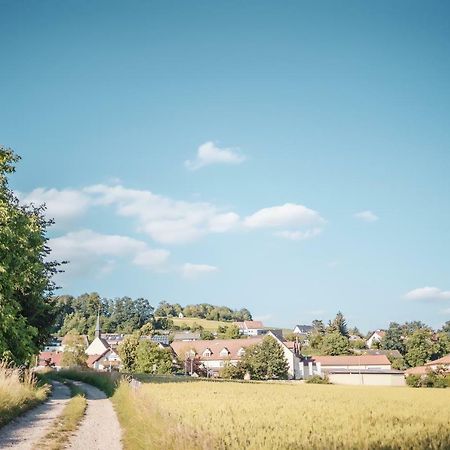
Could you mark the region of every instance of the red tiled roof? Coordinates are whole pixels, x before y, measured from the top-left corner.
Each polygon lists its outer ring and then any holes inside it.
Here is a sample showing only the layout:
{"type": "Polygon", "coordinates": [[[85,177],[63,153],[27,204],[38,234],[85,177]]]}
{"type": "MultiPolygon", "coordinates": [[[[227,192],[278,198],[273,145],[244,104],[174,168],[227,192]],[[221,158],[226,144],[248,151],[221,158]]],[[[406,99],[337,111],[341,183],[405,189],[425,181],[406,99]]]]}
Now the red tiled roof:
{"type": "Polygon", "coordinates": [[[423,375],[427,374],[430,370],[430,368],[426,366],[417,366],[419,367],[414,367],[410,368],[405,371],[405,375],[423,375]]]}
{"type": "Polygon", "coordinates": [[[439,365],[450,365],[450,354],[443,357],[433,361],[431,361],[425,364],[426,366],[439,365]]]}
{"type": "Polygon", "coordinates": [[[312,356],[313,360],[321,363],[321,365],[325,366],[360,365],[390,365],[389,359],[384,355],[340,355],[336,356],[312,356]]]}
{"type": "Polygon", "coordinates": [[[251,345],[260,343],[264,339],[261,337],[253,337],[255,338],[241,339],[235,339],[221,340],[223,339],[211,340],[183,341],[176,341],[172,342],[171,347],[178,356],[184,358],[186,353],[193,349],[200,358],[200,359],[209,360],[241,359],[238,353],[241,348],[246,348],[251,345]],[[229,352],[229,354],[223,356],[219,354],[225,347],[229,352]],[[208,349],[212,352],[211,356],[203,356],[203,352],[208,349]]]}
{"type": "Polygon", "coordinates": [[[245,327],[248,329],[260,329],[264,328],[263,323],[260,321],[244,321],[245,327]]]}
{"type": "Polygon", "coordinates": [[[51,352],[45,351],[39,353],[38,361],[38,365],[41,366],[47,366],[46,361],[50,361],[50,365],[54,365],[60,367],[63,354],[63,352],[51,352]]]}

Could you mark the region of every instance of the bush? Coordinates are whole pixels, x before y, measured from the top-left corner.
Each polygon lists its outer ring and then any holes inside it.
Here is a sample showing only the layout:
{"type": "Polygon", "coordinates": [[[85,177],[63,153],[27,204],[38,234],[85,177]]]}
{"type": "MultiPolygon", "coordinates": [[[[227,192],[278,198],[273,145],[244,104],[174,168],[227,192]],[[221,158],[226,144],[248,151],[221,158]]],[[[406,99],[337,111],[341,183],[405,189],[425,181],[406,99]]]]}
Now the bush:
{"type": "Polygon", "coordinates": [[[415,375],[411,374],[413,375],[408,375],[406,378],[406,382],[408,386],[413,387],[421,387],[421,376],[419,375],[415,375]]]}
{"type": "Polygon", "coordinates": [[[306,380],[306,383],[311,384],[331,384],[327,375],[324,375],[323,377],[319,375],[315,375],[310,378],[306,380]]]}

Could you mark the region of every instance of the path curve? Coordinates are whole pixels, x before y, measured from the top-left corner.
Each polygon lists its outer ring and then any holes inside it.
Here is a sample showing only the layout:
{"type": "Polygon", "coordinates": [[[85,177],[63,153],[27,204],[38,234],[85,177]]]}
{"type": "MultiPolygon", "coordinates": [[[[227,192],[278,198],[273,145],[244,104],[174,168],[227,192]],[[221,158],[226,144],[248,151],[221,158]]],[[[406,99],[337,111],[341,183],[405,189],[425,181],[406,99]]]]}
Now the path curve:
{"type": "Polygon", "coordinates": [[[121,436],[121,428],[111,401],[106,396],[102,391],[88,384],[79,382],[74,382],[85,392],[88,402],[85,418],[76,432],[70,441],[69,448],[75,450],[122,450],[121,436]]]}
{"type": "Polygon", "coordinates": [[[0,429],[0,449],[28,450],[35,449],[35,445],[46,433],[56,418],[60,415],[70,396],[70,390],[60,382],[52,382],[53,388],[52,393],[48,400],[42,404],[30,410],[16,418],[0,429]]]}

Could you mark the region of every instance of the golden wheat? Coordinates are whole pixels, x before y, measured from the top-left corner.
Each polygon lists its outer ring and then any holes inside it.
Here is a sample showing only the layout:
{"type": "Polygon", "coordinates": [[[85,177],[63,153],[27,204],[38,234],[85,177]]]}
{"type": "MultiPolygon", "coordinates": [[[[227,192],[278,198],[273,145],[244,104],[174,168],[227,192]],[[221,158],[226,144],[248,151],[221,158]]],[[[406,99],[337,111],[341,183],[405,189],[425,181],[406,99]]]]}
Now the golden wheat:
{"type": "Polygon", "coordinates": [[[136,392],[123,384],[116,393],[116,405],[125,429],[125,442],[128,449],[213,449],[417,449],[421,448],[438,449],[450,449],[450,390],[313,385],[216,383],[204,381],[197,382],[159,383],[144,384],[136,392]]]}

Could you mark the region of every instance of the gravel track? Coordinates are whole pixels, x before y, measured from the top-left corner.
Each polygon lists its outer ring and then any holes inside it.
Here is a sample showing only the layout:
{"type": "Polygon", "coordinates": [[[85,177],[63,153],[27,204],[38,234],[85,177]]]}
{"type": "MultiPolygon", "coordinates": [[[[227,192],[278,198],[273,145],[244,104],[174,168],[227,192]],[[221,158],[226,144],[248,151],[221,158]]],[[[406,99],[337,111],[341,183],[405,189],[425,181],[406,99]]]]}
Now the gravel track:
{"type": "Polygon", "coordinates": [[[60,415],[70,396],[69,388],[58,382],[53,382],[53,390],[51,396],[47,401],[18,417],[0,429],[0,449],[6,449],[29,450],[37,448],[33,445],[44,436],[55,419],[60,415]]]}
{"type": "Polygon", "coordinates": [[[79,387],[85,391],[88,404],[85,417],[75,434],[70,441],[69,448],[75,450],[122,450],[121,435],[121,428],[111,402],[102,391],[88,384],[79,382],[75,382],[79,387]]]}

